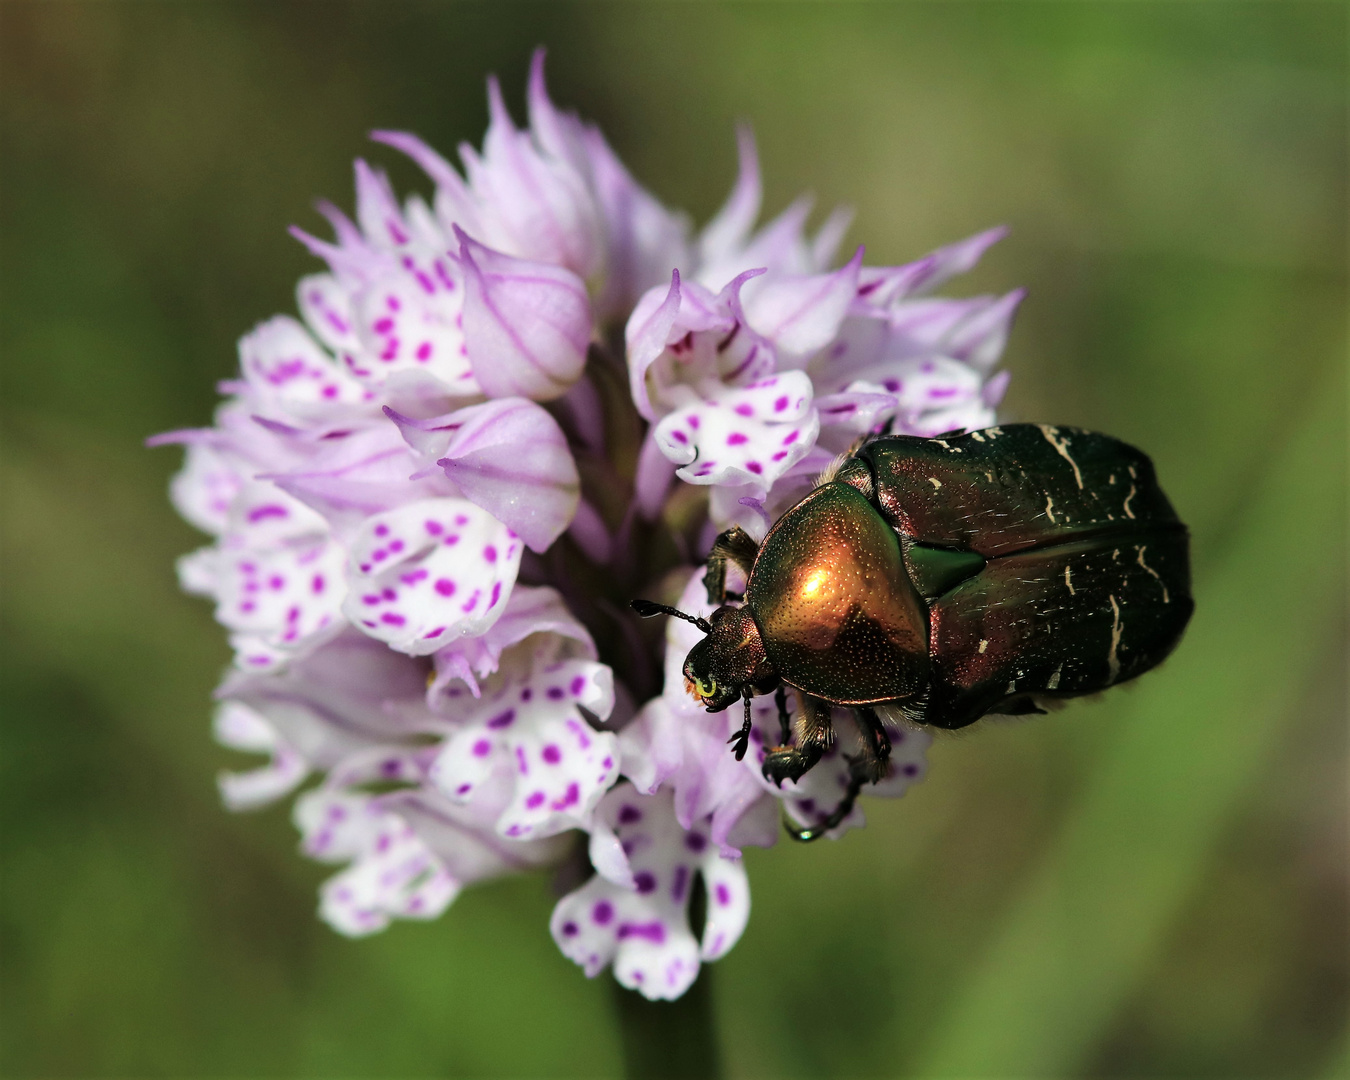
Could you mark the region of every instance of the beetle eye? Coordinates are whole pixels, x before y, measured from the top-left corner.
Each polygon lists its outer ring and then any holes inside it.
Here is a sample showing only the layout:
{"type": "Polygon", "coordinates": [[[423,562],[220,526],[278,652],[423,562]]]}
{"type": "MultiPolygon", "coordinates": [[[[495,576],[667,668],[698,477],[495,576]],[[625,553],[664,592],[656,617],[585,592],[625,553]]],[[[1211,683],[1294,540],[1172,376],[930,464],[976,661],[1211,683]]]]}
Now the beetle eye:
{"type": "Polygon", "coordinates": [[[705,679],[686,672],[685,677],[685,689],[692,696],[701,701],[715,696],[717,692],[717,682],[712,678],[705,679]]]}

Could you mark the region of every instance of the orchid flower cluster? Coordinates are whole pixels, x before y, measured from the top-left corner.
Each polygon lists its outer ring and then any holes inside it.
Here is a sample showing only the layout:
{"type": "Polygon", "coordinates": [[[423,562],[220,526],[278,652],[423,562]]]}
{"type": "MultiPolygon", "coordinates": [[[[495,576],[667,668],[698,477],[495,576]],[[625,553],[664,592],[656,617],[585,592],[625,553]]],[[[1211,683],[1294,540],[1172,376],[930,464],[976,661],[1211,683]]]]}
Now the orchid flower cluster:
{"type": "MultiPolygon", "coordinates": [[[[240,368],[211,427],[156,437],[187,449],[170,491],[178,511],[213,540],[178,564],[183,589],[212,599],[236,657],[219,690],[214,734],[224,746],[267,756],[266,765],[219,778],[225,804],[243,810],[292,796],[304,853],[340,868],[321,888],[320,915],[343,935],[368,935],[398,919],[435,919],[470,882],[550,866],[578,885],[558,901],[549,926],[559,949],[592,976],[611,965],[617,980],[653,999],[677,997],[743,934],[751,904],[742,848],[775,843],[781,814],[802,825],[823,821],[848,786],[847,740],[798,782],[776,788],[759,771],[779,724],[772,699],[755,700],[751,752],[738,762],[727,747],[741,712],[707,713],[685,693],[680,663],[700,632],[686,622],[641,626],[626,602],[642,595],[710,615],[698,565],[721,530],[738,523],[757,539],[858,436],[885,429],[924,435],[991,424],[1007,375],[993,374],[1021,293],[954,300],[928,294],[972,265],[1001,234],[990,230],[900,267],[866,267],[861,247],[834,266],[849,216],[837,212],[809,236],[805,198],[757,229],[762,189],[753,138],[741,132],[739,176],[724,208],[699,232],[637,184],[596,129],[552,105],[537,54],[528,81],[529,126],[520,130],[489,81],[490,125],[481,151],[461,146],[459,169],[411,134],[376,131],[373,138],[410,156],[434,183],[434,200],[398,199],[383,172],[357,161],[355,220],[323,203],[333,239],[292,232],[327,268],[298,282],[299,316],[265,320],[240,341],[240,368]],[[702,890],[700,926],[690,926],[691,899],[702,890]]],[[[896,797],[924,775],[926,735],[893,729],[890,774],[865,794],[896,797]]],[[[864,824],[858,808],[830,835],[864,824]]]]}

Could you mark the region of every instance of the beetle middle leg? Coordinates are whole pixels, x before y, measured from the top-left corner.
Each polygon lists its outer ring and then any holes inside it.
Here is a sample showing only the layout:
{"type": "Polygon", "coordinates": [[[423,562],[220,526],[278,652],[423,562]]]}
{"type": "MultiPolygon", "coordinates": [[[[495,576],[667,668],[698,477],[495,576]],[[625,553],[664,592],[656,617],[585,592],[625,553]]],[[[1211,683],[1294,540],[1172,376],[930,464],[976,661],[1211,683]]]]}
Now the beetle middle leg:
{"type": "Polygon", "coordinates": [[[748,577],[758,552],[758,544],[739,526],[733,526],[717,537],[707,561],[707,570],[703,579],[709,604],[722,605],[728,597],[725,585],[727,563],[731,562],[748,577]]]}
{"type": "Polygon", "coordinates": [[[785,687],[781,682],[775,690],[775,702],[781,730],[781,744],[785,745],[789,742],[791,735],[791,720],[787,709],[785,687]]]}
{"type": "Polygon", "coordinates": [[[852,811],[858,796],[865,782],[860,776],[854,775],[850,780],[845,796],[834,810],[823,820],[814,826],[804,827],[796,826],[784,813],[783,820],[785,829],[793,839],[803,842],[809,842],[817,839],[842,823],[852,811]]]}
{"type": "Polygon", "coordinates": [[[885,777],[888,768],[891,745],[889,737],[876,711],[868,707],[859,707],[854,710],[862,743],[861,753],[855,757],[850,758],[850,774],[868,783],[876,783],[885,777]]]}
{"type": "Polygon", "coordinates": [[[762,769],[763,775],[779,787],[785,779],[797,780],[819,761],[820,757],[834,744],[835,734],[831,719],[831,705],[806,694],[798,693],[799,708],[795,725],[796,745],[773,748],[765,759],[762,769]]]}
{"type": "Polygon", "coordinates": [[[861,754],[849,758],[849,780],[845,796],[830,814],[814,826],[800,827],[784,816],[784,827],[794,839],[805,842],[817,839],[839,825],[849,816],[864,785],[880,781],[886,775],[891,749],[890,740],[882,722],[874,710],[865,706],[855,709],[862,745],[861,754]]]}

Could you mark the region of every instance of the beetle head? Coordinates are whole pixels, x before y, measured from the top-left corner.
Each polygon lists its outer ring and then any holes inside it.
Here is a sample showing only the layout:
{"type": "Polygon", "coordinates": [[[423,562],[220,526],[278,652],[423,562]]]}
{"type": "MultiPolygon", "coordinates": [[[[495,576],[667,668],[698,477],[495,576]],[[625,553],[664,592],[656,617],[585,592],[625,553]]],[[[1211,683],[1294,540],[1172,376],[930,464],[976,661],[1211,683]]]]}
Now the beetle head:
{"type": "Polygon", "coordinates": [[[721,711],[753,689],[766,693],[776,684],[777,678],[767,658],[759,628],[748,609],[723,606],[714,611],[710,619],[693,616],[672,607],[644,600],[633,600],[630,606],[644,619],[661,614],[671,615],[693,623],[707,635],[690,650],[683,667],[686,690],[710,712],[721,711]]]}
{"type": "Polygon", "coordinates": [[[683,668],[686,690],[711,712],[721,711],[743,696],[747,688],[772,680],[772,670],[768,663],[758,626],[747,609],[723,606],[712,614],[707,636],[690,650],[683,668]]]}

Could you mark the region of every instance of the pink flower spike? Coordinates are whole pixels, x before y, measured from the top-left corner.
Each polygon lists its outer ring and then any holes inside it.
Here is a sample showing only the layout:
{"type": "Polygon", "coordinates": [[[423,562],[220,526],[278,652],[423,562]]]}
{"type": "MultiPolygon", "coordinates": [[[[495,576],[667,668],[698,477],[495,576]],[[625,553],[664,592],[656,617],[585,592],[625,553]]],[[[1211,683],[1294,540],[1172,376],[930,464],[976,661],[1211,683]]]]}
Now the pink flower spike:
{"type": "Polygon", "coordinates": [[[562,396],[582,372],[591,335],[591,311],[585,285],[575,274],[558,266],[518,259],[487,248],[456,228],[466,288],[463,316],[465,344],[475,377],[486,393],[491,397],[523,396],[540,402],[562,396]]]}
{"type": "MultiPolygon", "coordinates": [[[[668,619],[658,641],[627,611],[606,613],[606,589],[667,600],[681,579],[680,612],[710,617],[701,559],[731,524],[761,539],[861,434],[929,435],[992,425],[1009,375],[996,371],[1022,292],[949,299],[924,294],[973,265],[1006,230],[990,229],[902,266],[868,267],[842,247],[852,215],[839,209],[814,226],[812,199],[800,196],[761,225],[763,186],[753,133],[737,129],[738,171],[727,201],[699,233],[639,185],[595,126],[550,99],[542,48],[532,56],[525,95],[529,123],[519,127],[490,79],[486,137],[450,161],[411,132],[375,130],[370,138],[409,157],[434,183],[434,198],[397,192],[376,159],[355,162],[355,206],[317,202],[323,238],[291,230],[324,265],[297,284],[297,314],[260,321],[239,342],[239,370],[216,384],[223,399],[209,427],[157,435],[149,445],[182,444],[186,457],[169,490],[180,514],[209,534],[209,545],[177,563],[183,590],[210,598],[236,659],[216,693],[215,738],[256,760],[217,779],[230,810],[291,800],[305,853],[334,867],[320,891],[320,916],[345,936],[371,935],[398,920],[436,918],[467,884],[503,874],[560,867],[577,886],[555,905],[549,928],[563,953],[592,976],[605,969],[652,1000],[677,998],[742,936],[751,905],[741,850],[776,843],[784,820],[816,827],[839,807],[864,737],[852,709],[833,710],[838,741],[797,781],[775,786],[761,772],[770,747],[784,740],[773,693],[748,700],[749,741],[740,760],[729,748],[746,712],[710,713],[684,689],[683,663],[704,633],[686,620],[668,619]],[[581,831],[594,875],[573,877],[581,831]],[[611,369],[620,328],[629,383],[611,369]],[[690,927],[691,896],[707,896],[699,932],[690,927]],[[623,615],[598,641],[591,631],[623,615]]],[[[925,775],[928,737],[879,707],[892,744],[887,775],[864,791],[829,837],[863,825],[866,798],[899,796],[925,775]]],[[[745,595],[747,572],[729,566],[727,589],[745,595]]],[[[790,731],[802,701],[787,694],[790,731]]]]}

